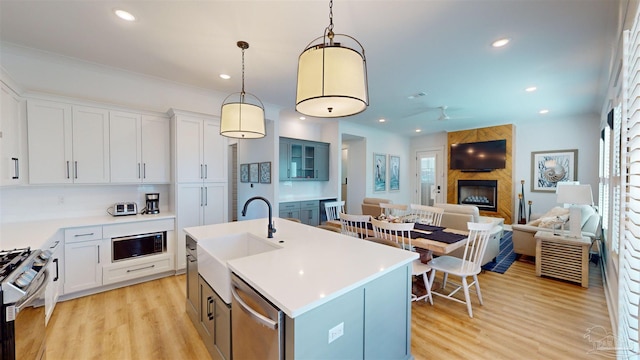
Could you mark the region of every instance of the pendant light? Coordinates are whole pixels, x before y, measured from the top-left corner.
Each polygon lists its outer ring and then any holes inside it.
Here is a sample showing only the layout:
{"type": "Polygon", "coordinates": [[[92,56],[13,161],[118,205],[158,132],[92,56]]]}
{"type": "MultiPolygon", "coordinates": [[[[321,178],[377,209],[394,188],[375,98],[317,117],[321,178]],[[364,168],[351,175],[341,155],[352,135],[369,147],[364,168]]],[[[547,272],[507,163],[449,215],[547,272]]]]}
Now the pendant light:
{"type": "Polygon", "coordinates": [[[245,92],[244,83],[244,51],[249,48],[249,44],[244,41],[238,41],[237,45],[242,51],[242,88],[241,92],[231,94],[224,99],[221,109],[221,119],[220,134],[227,137],[245,139],[252,139],[264,137],[266,133],[265,129],[264,108],[262,103],[255,95],[245,92]]]}
{"type": "Polygon", "coordinates": [[[324,30],[324,35],[313,40],[299,56],[297,83],[296,110],[305,115],[317,117],[342,117],[357,114],[365,110],[368,105],[368,97],[366,63],[363,46],[352,36],[333,33],[333,0],[330,1],[329,26],[324,30]],[[360,51],[343,45],[336,41],[336,37],[344,38],[348,41],[352,40],[359,47],[360,51]]]}

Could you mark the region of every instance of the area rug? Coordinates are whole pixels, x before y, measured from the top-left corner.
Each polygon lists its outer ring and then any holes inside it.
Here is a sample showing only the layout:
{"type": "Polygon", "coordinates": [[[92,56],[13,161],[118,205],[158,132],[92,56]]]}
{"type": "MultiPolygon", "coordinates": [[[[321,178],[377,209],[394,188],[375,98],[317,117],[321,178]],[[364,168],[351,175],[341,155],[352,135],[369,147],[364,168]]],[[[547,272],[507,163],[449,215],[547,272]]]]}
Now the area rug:
{"type": "Polygon", "coordinates": [[[499,249],[499,253],[495,261],[492,261],[482,266],[482,269],[503,274],[511,265],[516,259],[516,255],[513,250],[512,231],[504,231],[503,237],[500,240],[499,249]]]}

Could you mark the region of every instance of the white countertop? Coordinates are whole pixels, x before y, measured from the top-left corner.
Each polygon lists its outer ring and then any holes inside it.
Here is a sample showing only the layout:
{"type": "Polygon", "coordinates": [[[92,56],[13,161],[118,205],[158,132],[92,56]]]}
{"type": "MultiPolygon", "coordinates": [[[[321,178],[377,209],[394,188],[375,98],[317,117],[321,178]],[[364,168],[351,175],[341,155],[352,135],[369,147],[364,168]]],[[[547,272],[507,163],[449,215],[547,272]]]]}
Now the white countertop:
{"type": "Polygon", "coordinates": [[[53,235],[60,229],[87,226],[108,225],[175,218],[175,213],[168,213],[122,216],[112,216],[108,215],[76,218],[66,218],[47,220],[30,221],[9,223],[4,223],[0,225],[0,250],[5,250],[30,246],[32,248],[42,248],[53,235]]]}
{"type": "Polygon", "coordinates": [[[408,263],[418,258],[419,254],[366,241],[310,226],[274,217],[276,232],[273,239],[267,239],[267,218],[188,228],[184,230],[201,244],[219,237],[232,234],[250,233],[278,245],[283,248],[242,258],[234,259],[227,262],[229,268],[289,316],[294,318],[408,263]]]}

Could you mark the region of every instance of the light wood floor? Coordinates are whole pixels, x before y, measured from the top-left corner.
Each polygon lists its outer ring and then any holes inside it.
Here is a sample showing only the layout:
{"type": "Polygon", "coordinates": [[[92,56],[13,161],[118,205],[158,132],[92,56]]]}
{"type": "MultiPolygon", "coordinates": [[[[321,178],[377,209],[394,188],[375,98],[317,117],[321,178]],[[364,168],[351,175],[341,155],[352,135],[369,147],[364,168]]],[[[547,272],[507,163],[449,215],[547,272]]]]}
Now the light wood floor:
{"type": "MultiPolygon", "coordinates": [[[[412,352],[416,359],[581,359],[594,357],[588,353],[594,347],[584,336],[590,328],[601,327],[610,334],[611,328],[604,296],[600,272],[597,266],[590,264],[590,287],[585,289],[577,285],[535,276],[535,265],[517,260],[504,275],[485,271],[479,276],[484,302],[482,307],[474,300],[473,307],[474,319],[469,318],[464,305],[436,297],[432,306],[427,303],[412,303],[412,352]]],[[[179,275],[82,298],[59,303],[48,326],[47,360],[101,359],[209,359],[209,355],[185,312],[185,275],[179,275]]]]}

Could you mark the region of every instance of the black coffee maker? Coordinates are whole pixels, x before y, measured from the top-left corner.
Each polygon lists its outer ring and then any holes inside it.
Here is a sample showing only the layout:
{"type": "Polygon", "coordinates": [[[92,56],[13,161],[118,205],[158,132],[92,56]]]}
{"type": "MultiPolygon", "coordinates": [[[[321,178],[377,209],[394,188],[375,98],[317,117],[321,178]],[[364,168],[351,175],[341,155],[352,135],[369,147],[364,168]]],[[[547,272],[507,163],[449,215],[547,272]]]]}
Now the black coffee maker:
{"type": "Polygon", "coordinates": [[[146,196],[146,205],[144,213],[149,214],[157,214],[160,212],[159,209],[159,193],[147,193],[146,196]]]}

